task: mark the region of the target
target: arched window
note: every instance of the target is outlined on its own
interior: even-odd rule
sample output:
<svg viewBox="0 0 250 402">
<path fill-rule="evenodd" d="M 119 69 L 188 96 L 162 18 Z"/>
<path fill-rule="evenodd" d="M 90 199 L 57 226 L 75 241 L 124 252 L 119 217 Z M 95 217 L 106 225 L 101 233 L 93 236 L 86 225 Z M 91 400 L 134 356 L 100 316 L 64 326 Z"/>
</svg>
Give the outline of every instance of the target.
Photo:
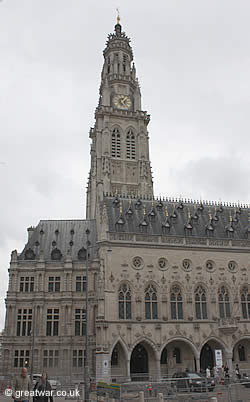
<svg viewBox="0 0 250 402">
<path fill-rule="evenodd" d="M 111 151 L 112 157 L 119 158 L 120 158 L 121 146 L 121 140 L 120 133 L 118 128 L 115 128 L 112 133 Z"/>
<path fill-rule="evenodd" d="M 175 348 L 173 352 L 173 356 L 175 359 L 177 364 L 181 363 L 181 355 L 180 350 L 179 348 Z"/>
<path fill-rule="evenodd" d="M 250 292 L 249 292 L 247 287 L 246 287 L 242 289 L 241 296 L 241 297 L 242 315 L 243 319 L 249 319 L 250 317 Z"/>
<path fill-rule="evenodd" d="M 118 355 L 119 357 L 118 348 L 116 345 L 115 348 L 113 350 L 111 358 L 111 366 L 118 366 Z"/>
<path fill-rule="evenodd" d="M 218 293 L 219 310 L 219 314 L 220 318 L 228 318 L 231 316 L 230 309 L 230 299 L 228 291 L 226 287 L 225 286 L 221 286 Z"/>
<path fill-rule="evenodd" d="M 148 319 L 156 319 L 158 318 L 157 303 L 157 292 L 155 288 L 151 283 L 146 289 L 145 292 L 145 318 Z"/>
<path fill-rule="evenodd" d="M 131 319 L 131 292 L 130 287 L 126 284 L 122 284 L 119 290 L 119 298 L 118 296 L 119 302 L 119 319 Z"/>
<path fill-rule="evenodd" d="M 206 293 L 205 289 L 201 286 L 198 286 L 195 291 L 195 307 L 196 319 L 206 319 L 208 318 L 207 313 Z"/>
<path fill-rule="evenodd" d="M 178 319 L 183 319 L 183 309 L 182 298 L 181 289 L 177 285 L 173 287 L 172 286 L 170 298 L 171 308 L 171 319 L 180 320 Z"/>
<path fill-rule="evenodd" d="M 245 361 L 246 359 L 245 352 L 245 348 L 244 346 L 240 344 L 238 347 L 239 362 L 240 361 Z"/>
<path fill-rule="evenodd" d="M 127 132 L 126 141 L 126 158 L 129 159 L 135 159 L 136 155 L 135 135 L 131 129 Z"/>
</svg>

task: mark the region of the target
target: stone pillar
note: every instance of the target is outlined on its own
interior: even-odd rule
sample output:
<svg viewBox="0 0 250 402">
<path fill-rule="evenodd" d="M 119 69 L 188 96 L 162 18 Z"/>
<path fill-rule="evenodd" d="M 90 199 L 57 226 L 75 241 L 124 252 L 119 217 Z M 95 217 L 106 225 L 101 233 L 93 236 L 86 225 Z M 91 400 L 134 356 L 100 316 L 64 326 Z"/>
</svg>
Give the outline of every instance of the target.
<svg viewBox="0 0 250 402">
<path fill-rule="evenodd" d="M 161 372 L 160 359 L 157 359 L 156 362 L 156 370 L 155 379 L 156 381 L 160 381 L 161 377 Z"/>
<path fill-rule="evenodd" d="M 233 367 L 232 362 L 233 352 L 231 351 L 225 351 L 225 356 L 227 365 L 229 369 L 229 372 L 232 373 L 233 371 Z"/>
<path fill-rule="evenodd" d="M 132 380 L 130 378 L 130 361 L 128 358 L 127 363 L 127 375 L 128 381 Z"/>
<path fill-rule="evenodd" d="M 111 382 L 111 366 L 109 354 L 100 352 L 98 353 L 97 351 L 96 356 L 96 382 L 101 381 L 103 381 L 109 383 Z"/>
<path fill-rule="evenodd" d="M 139 402 L 144 402 L 144 393 L 145 392 L 141 391 L 139 393 Z"/>
<path fill-rule="evenodd" d="M 199 356 L 197 359 L 195 356 L 196 365 L 196 369 L 199 374 L 200 371 L 200 361 Z"/>
</svg>

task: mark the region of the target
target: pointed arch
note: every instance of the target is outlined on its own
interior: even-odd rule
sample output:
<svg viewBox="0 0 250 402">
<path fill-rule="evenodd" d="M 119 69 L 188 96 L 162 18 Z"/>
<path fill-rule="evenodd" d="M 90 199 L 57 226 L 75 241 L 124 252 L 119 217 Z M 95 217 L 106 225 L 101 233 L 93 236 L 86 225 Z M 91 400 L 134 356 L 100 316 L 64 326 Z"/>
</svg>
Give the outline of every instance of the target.
<svg viewBox="0 0 250 402">
<path fill-rule="evenodd" d="M 183 342 L 189 345 L 193 352 L 196 359 L 198 359 L 199 355 L 199 351 L 191 340 L 185 337 L 181 336 L 175 336 L 171 338 L 167 340 L 167 342 L 162 345 L 160 351 L 160 355 L 161 355 L 163 351 L 166 347 L 167 346 L 171 343 L 177 341 Z"/>
<path fill-rule="evenodd" d="M 230 298 L 230 293 L 229 288 L 227 285 L 223 284 L 221 284 L 218 289 L 218 297 L 219 313 L 219 317 L 222 319 L 231 317 Z"/>
<path fill-rule="evenodd" d="M 196 319 L 201 320 L 208 319 L 207 308 L 207 292 L 206 287 L 205 287 L 201 284 L 199 284 L 195 286 L 194 290 L 195 310 L 195 315 Z"/>
<path fill-rule="evenodd" d="M 120 158 L 121 156 L 121 144 L 122 130 L 120 126 L 116 125 L 114 125 L 111 129 L 111 156 L 114 158 Z"/>
<path fill-rule="evenodd" d="M 245 319 L 249 319 L 250 317 L 250 290 L 247 284 L 246 284 L 242 286 L 241 285 L 240 293 L 240 297 L 242 314 L 242 318 Z"/>
<path fill-rule="evenodd" d="M 113 351 L 115 347 L 119 342 L 120 344 L 123 349 L 123 350 L 127 357 L 129 356 L 129 352 L 127 346 L 125 342 L 121 337 L 122 336 L 117 336 L 114 342 L 113 343 L 113 344 L 110 351 L 110 358 L 111 358 Z"/>
<path fill-rule="evenodd" d="M 170 288 L 170 301 L 171 315 L 171 319 L 174 320 L 182 320 L 183 318 L 183 291 L 181 287 L 176 283 L 177 284 L 172 284 Z"/>
<path fill-rule="evenodd" d="M 145 311 L 145 319 L 149 319 L 150 320 L 154 319 L 158 319 L 158 302 L 157 289 L 155 285 L 151 283 L 150 283 L 145 287 L 144 291 Z"/>
<path fill-rule="evenodd" d="M 120 283 L 118 290 L 118 311 L 119 319 L 125 320 L 127 319 L 131 319 L 132 317 L 132 297 L 131 286 L 129 282 L 128 281 L 124 281 Z"/>
<path fill-rule="evenodd" d="M 141 343 L 144 344 L 144 343 L 152 350 L 155 357 L 156 358 L 158 359 L 160 355 L 156 345 L 152 340 L 145 336 L 140 336 L 134 343 L 132 346 L 130 351 L 129 352 L 129 358 L 131 358 L 131 355 L 134 349 L 137 345 Z"/>
<path fill-rule="evenodd" d="M 135 160 L 136 158 L 136 136 L 135 129 L 132 127 L 128 127 L 126 131 L 126 158 L 129 159 Z"/>
<path fill-rule="evenodd" d="M 127 378 L 128 374 L 128 368 L 127 364 L 128 358 L 128 351 L 126 346 L 124 342 L 121 338 L 120 335 L 113 344 L 112 348 L 110 352 L 111 371 L 111 376 L 114 377 L 118 377 L 116 376 Z"/>
<path fill-rule="evenodd" d="M 230 352 L 230 347 L 220 338 L 215 337 L 217 336 L 210 336 L 204 340 L 201 344 L 199 349 L 200 353 L 202 349 L 205 344 L 211 341 L 213 341 L 219 344 L 226 352 Z"/>
</svg>

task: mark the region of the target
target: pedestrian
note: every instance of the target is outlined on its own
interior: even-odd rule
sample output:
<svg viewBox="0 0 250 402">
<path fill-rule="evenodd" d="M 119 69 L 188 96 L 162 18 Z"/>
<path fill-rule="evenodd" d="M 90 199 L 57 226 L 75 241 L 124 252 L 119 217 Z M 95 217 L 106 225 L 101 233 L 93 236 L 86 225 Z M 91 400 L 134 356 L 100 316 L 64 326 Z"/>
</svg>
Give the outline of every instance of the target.
<svg viewBox="0 0 250 402">
<path fill-rule="evenodd" d="M 211 373 L 210 366 L 208 366 L 206 370 L 206 378 L 209 379 L 211 378 Z"/>
<path fill-rule="evenodd" d="M 214 380 L 216 385 L 218 381 L 219 371 L 217 367 L 218 366 L 214 366 L 213 370 L 214 376 Z"/>
<path fill-rule="evenodd" d="M 149 396 L 152 396 L 152 387 L 151 382 L 148 387 Z"/>
<path fill-rule="evenodd" d="M 50 398 L 50 402 L 53 402 L 52 388 L 48 380 L 47 373 L 45 372 L 43 372 L 41 377 L 37 382 L 35 385 L 34 390 L 33 390 L 35 394 L 34 395 L 33 402 L 48 402 Z"/>
<path fill-rule="evenodd" d="M 32 388 L 30 379 L 29 379 L 26 368 L 22 368 L 21 371 L 20 375 L 17 375 L 14 379 L 12 386 L 12 390 L 13 392 L 12 397 L 14 400 L 14 402 L 29 402 L 29 394 Z"/>
<path fill-rule="evenodd" d="M 236 364 L 235 373 L 237 379 L 240 380 L 241 376 L 238 364 Z"/>
</svg>

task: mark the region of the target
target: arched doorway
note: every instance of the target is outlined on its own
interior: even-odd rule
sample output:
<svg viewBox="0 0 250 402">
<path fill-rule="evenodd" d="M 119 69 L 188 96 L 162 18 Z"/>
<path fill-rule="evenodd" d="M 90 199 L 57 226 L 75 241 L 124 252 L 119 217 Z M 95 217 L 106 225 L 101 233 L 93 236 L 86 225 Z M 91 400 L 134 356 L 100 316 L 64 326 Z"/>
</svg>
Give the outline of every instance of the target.
<svg viewBox="0 0 250 402">
<path fill-rule="evenodd" d="M 130 368 L 131 380 L 134 381 L 147 381 L 148 379 L 149 374 L 148 359 L 148 353 L 146 349 L 143 345 L 144 344 L 138 343 L 140 344 L 136 345 L 132 353 L 130 363 Z"/>
<path fill-rule="evenodd" d="M 128 374 L 127 373 L 127 359 L 125 351 L 120 342 L 118 341 L 113 349 L 111 357 L 111 372 L 112 382 L 118 382 L 121 378 L 126 378 Z"/>
<path fill-rule="evenodd" d="M 169 341 L 161 351 L 160 364 L 161 378 L 171 375 L 179 371 L 184 371 L 188 369 L 190 371 L 197 371 L 197 366 L 198 352 L 195 347 L 192 343 L 184 339 L 180 339 L 176 338 Z"/>
<path fill-rule="evenodd" d="M 250 336 L 249 338 L 245 337 L 247 338 L 242 338 L 239 340 L 237 342 L 234 346 L 233 351 L 233 361 L 234 365 L 238 364 L 240 368 L 241 371 L 247 369 L 248 369 L 249 365 L 250 357 L 249 350 L 250 352 Z"/>
<path fill-rule="evenodd" d="M 203 346 L 200 353 L 200 367 L 201 371 L 205 371 L 209 365 L 211 369 L 212 368 L 213 368 L 216 363 L 215 358 L 215 350 L 221 350 L 222 352 L 222 358 L 224 365 L 226 362 L 225 353 L 225 349 L 223 344 L 215 339 L 211 338 L 213 339 L 208 340 Z"/>
<path fill-rule="evenodd" d="M 208 366 L 211 368 L 215 367 L 214 366 L 214 353 L 211 347 L 207 342 L 203 347 L 201 351 L 200 358 L 200 366 L 201 370 L 205 371 Z"/>
</svg>

